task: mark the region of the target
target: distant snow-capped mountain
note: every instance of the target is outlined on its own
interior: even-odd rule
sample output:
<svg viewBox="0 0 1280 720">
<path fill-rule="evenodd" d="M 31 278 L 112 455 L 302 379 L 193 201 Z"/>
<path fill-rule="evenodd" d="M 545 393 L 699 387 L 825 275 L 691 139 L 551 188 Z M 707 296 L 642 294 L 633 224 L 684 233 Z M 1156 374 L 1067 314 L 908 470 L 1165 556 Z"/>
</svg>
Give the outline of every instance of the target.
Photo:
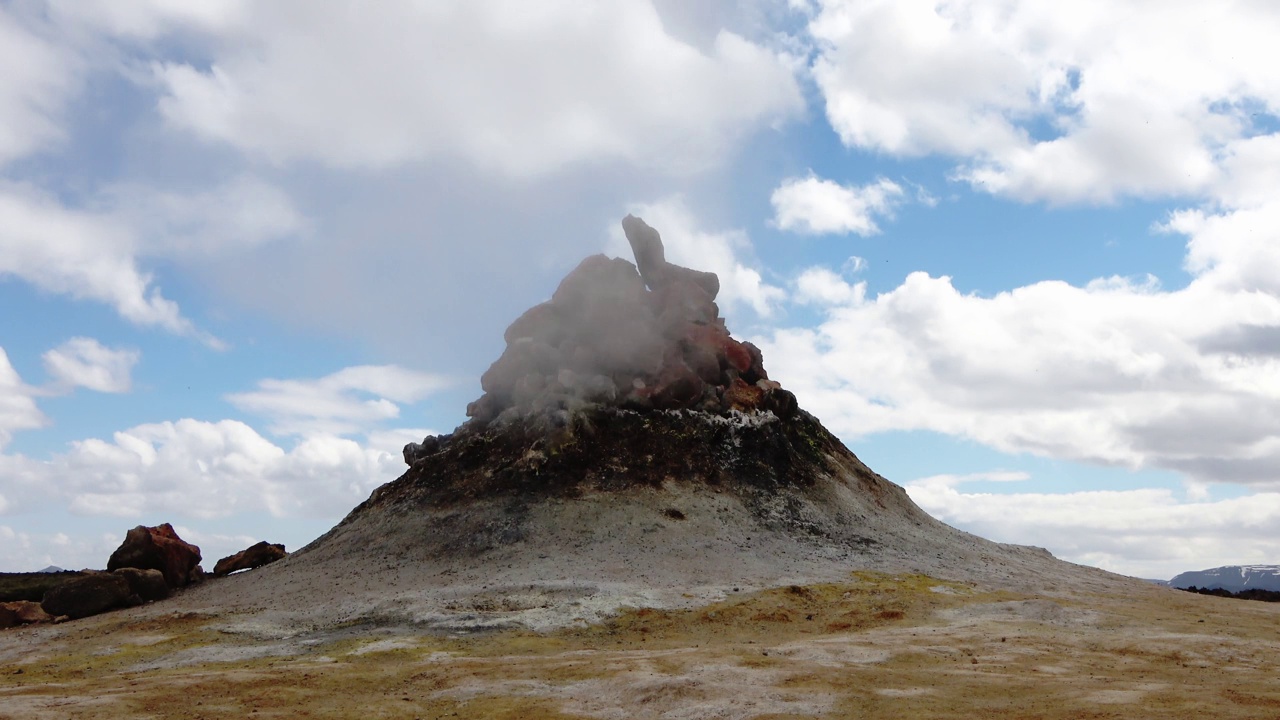
<svg viewBox="0 0 1280 720">
<path fill-rule="evenodd" d="M 1227 566 L 1198 571 L 1184 572 L 1174 577 L 1168 584 L 1176 588 L 1187 588 L 1192 586 L 1211 589 L 1218 588 L 1234 592 L 1250 589 L 1280 591 L 1280 565 L 1244 565 L 1242 566 Z"/>
</svg>

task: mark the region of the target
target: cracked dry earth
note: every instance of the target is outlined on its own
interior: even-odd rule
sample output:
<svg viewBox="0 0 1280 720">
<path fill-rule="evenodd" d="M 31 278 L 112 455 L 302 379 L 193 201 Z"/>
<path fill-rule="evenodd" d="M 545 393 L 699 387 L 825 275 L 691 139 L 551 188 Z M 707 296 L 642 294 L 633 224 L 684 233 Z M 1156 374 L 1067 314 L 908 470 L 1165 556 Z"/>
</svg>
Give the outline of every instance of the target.
<svg viewBox="0 0 1280 720">
<path fill-rule="evenodd" d="M 1041 596 L 913 575 L 854 573 L 842 581 L 726 594 L 721 600 L 686 609 L 628 609 L 605 621 L 538 633 L 520 628 L 450 635 L 409 625 L 348 625 L 292 634 L 246 634 L 242 617 L 214 612 L 165 612 L 158 604 L 55 626 L 29 627 L 0 634 L 0 717 L 18 720 L 80 718 L 936 718 L 1280 718 L 1280 606 L 1187 594 L 1135 581 L 1102 594 L 1070 593 Z"/>
</svg>

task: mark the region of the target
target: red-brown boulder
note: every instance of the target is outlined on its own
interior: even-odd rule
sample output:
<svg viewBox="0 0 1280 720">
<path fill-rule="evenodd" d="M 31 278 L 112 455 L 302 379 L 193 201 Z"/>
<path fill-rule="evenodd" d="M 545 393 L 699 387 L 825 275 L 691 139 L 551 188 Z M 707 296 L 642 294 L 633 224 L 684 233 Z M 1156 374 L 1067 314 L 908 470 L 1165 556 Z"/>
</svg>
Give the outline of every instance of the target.
<svg viewBox="0 0 1280 720">
<path fill-rule="evenodd" d="M 138 526 L 130 530 L 121 546 L 110 556 L 107 567 L 108 571 L 127 567 L 159 570 L 164 576 L 166 582 L 172 589 L 190 584 L 193 571 L 201 561 L 200 548 L 182 540 L 168 522 L 154 527 Z"/>
<path fill-rule="evenodd" d="M 262 541 L 230 556 L 220 559 L 215 565 L 213 573 L 217 577 L 241 570 L 253 569 L 276 561 L 285 557 L 287 553 L 283 544 L 272 544 Z"/>
</svg>

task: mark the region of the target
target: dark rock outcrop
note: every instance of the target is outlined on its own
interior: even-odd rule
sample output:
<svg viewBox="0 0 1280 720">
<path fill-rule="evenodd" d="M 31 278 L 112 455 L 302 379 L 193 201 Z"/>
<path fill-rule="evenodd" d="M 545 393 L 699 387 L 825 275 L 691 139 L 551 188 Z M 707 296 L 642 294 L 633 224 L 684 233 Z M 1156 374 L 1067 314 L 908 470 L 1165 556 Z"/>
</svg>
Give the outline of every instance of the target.
<svg viewBox="0 0 1280 720">
<path fill-rule="evenodd" d="M 120 568 L 159 569 L 170 589 L 182 587 L 193 581 L 193 572 L 201 561 L 200 548 L 182 540 L 168 522 L 154 527 L 138 526 L 129 531 L 120 547 L 110 557 L 107 568 L 110 572 Z"/>
<path fill-rule="evenodd" d="M 129 568 L 119 568 L 111 572 L 124 578 L 132 591 L 144 602 L 149 602 L 166 599 L 171 595 L 170 588 L 164 576 L 159 570 L 128 567 Z"/>
<path fill-rule="evenodd" d="M 62 584 L 48 591 L 41 604 L 44 611 L 54 616 L 66 616 L 72 619 L 82 618 L 119 608 L 139 605 L 143 602 L 133 591 L 125 577 L 112 573 L 94 573 Z"/>
<path fill-rule="evenodd" d="M 262 541 L 230 556 L 220 559 L 215 565 L 213 572 L 215 576 L 227 575 L 233 572 L 260 567 L 284 558 L 287 554 L 283 544 L 273 544 Z"/>
</svg>

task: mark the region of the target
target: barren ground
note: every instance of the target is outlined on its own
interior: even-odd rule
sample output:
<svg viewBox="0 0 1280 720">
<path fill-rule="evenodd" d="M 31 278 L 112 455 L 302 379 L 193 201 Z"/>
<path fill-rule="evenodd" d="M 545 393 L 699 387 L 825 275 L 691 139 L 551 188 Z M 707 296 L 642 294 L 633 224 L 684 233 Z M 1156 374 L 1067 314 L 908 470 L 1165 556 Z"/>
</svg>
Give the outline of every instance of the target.
<svg viewBox="0 0 1280 720">
<path fill-rule="evenodd" d="M 1052 598 L 919 576 L 856 572 L 840 582 L 727 593 L 718 601 L 682 609 L 631 609 L 605 621 L 537 633 L 526 629 L 449 633 L 407 625 L 354 624 L 295 634 L 251 632 L 238 614 L 165 610 L 164 603 L 54 626 L 32 627 L 0 633 L 0 717 L 7 718 L 467 718 L 965 718 L 1280 717 L 1280 605 L 1194 595 L 1140 583 L 1120 583 L 1105 593 L 1057 593 Z"/>
</svg>

